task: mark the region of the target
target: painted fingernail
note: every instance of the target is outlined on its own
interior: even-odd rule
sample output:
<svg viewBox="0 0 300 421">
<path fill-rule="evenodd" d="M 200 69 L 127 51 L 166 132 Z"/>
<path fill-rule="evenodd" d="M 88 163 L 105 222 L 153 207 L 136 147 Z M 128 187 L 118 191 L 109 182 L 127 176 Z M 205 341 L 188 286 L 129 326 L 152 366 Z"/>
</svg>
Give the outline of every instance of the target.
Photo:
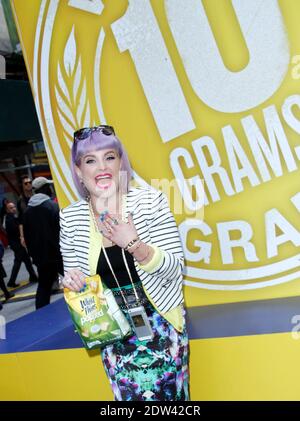
<svg viewBox="0 0 300 421">
<path fill-rule="evenodd" d="M 102 218 L 106 218 L 105 217 L 108 213 L 108 211 L 104 211 L 100 213 L 100 217 Z"/>
</svg>

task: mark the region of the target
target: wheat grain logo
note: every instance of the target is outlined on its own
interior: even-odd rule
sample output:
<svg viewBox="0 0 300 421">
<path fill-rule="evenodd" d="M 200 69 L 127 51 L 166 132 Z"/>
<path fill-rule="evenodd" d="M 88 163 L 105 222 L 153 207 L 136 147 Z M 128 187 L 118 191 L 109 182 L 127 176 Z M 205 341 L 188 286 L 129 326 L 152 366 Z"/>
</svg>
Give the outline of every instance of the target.
<svg viewBox="0 0 300 421">
<path fill-rule="evenodd" d="M 87 95 L 86 80 L 82 75 L 82 68 L 81 57 L 77 55 L 77 50 L 74 26 L 73 26 L 64 50 L 63 65 L 63 70 L 58 62 L 57 73 L 57 77 L 58 83 L 55 87 L 55 94 L 57 102 L 57 110 L 60 121 L 67 144 L 71 147 L 73 139 L 73 134 L 79 127 L 90 126 L 90 107 Z"/>
</svg>

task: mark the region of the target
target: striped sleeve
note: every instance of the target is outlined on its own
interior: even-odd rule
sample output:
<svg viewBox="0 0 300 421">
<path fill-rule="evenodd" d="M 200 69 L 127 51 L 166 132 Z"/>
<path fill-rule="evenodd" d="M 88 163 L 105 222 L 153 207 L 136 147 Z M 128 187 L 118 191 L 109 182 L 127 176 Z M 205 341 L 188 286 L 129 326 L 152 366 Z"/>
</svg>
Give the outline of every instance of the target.
<svg viewBox="0 0 300 421">
<path fill-rule="evenodd" d="M 151 246 L 154 252 L 152 259 L 146 264 L 143 264 L 143 265 L 139 263 L 138 264 L 139 267 L 146 272 L 150 273 L 154 272 L 157 267 L 159 267 L 163 259 L 163 251 L 155 245 L 151 244 Z"/>
<path fill-rule="evenodd" d="M 177 226 L 173 215 L 170 210 L 166 196 L 161 191 L 153 203 L 153 216 L 149 227 L 149 231 L 152 243 L 158 247 L 163 251 L 163 257 L 161 260 L 161 264 L 149 273 L 153 274 L 167 280 L 171 280 L 182 274 L 183 268 L 183 253 L 180 239 Z"/>
<path fill-rule="evenodd" d="M 79 266 L 76 256 L 73 244 L 72 236 L 67 224 L 63 210 L 60 210 L 60 248 L 61 254 L 63 258 L 64 272 L 66 272 L 71 269 L 78 268 Z"/>
<path fill-rule="evenodd" d="M 176 223 L 173 215 L 170 210 L 166 196 L 161 191 L 155 198 L 152 204 L 151 220 L 149 224 L 149 232 L 152 244 L 156 246 L 161 250 L 163 255 L 160 264 L 148 272 L 151 276 L 151 279 L 145 279 L 144 285 L 151 296 L 156 305 L 161 311 L 165 312 L 175 307 L 183 302 L 183 295 L 182 288 L 183 274 L 182 276 L 184 261 L 182 247 Z"/>
</svg>

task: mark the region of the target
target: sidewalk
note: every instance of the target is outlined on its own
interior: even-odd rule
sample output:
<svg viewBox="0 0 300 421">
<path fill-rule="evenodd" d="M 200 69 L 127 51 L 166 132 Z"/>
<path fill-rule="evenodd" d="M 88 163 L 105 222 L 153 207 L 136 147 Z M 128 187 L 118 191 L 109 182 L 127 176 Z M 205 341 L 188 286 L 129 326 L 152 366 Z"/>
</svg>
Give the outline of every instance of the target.
<svg viewBox="0 0 300 421">
<path fill-rule="evenodd" d="M 7 323 L 25 315 L 31 312 L 35 311 L 35 294 L 37 287 L 37 283 L 31 284 L 27 284 L 29 276 L 24 263 L 22 263 L 16 282 L 17 284 L 24 285 L 14 289 L 9 289 L 16 295 L 6 303 L 3 304 L 3 308 L 0 312 L 0 315 L 5 317 Z M 10 276 L 13 264 L 14 258 L 14 254 L 12 250 L 8 248 L 5 252 L 3 259 L 3 265 L 6 271 L 7 275 L 5 279 L 6 285 Z M 51 303 L 61 298 L 62 298 L 62 293 L 51 295 Z M 2 292 L 0 289 L 0 295 Z M 35 270 L 36 272 L 36 268 L 34 265 Z"/>
</svg>

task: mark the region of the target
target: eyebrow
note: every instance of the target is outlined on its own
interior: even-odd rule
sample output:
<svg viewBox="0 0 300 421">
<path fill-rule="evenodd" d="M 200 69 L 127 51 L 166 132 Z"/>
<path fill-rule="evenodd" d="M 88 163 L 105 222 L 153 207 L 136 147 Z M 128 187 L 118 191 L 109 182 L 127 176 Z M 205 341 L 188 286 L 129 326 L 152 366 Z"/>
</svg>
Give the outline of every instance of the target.
<svg viewBox="0 0 300 421">
<path fill-rule="evenodd" d="M 85 159 L 89 157 L 94 157 L 95 159 L 95 155 L 91 154 L 86 154 L 88 155 L 84 155 L 83 158 L 84 159 Z"/>
<path fill-rule="evenodd" d="M 84 156 L 83 159 L 87 159 L 85 158 L 90 157 L 96 158 L 96 155 L 92 154 L 88 154 Z M 104 156 L 108 155 L 108 154 L 112 153 L 116 154 L 116 151 L 115 150 L 111 150 L 107 152 L 106 152 Z"/>
</svg>

